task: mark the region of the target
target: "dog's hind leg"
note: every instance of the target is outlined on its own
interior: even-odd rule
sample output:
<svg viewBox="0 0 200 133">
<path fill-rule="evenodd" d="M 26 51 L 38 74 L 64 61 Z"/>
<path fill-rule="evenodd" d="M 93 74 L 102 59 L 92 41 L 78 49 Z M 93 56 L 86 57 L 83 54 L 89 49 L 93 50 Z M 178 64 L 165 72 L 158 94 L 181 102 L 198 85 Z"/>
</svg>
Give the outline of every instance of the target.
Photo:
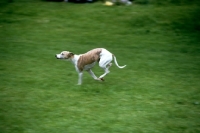
<svg viewBox="0 0 200 133">
<path fill-rule="evenodd" d="M 104 81 L 104 79 L 102 77 L 101 79 L 96 77 L 96 76 L 91 69 L 87 70 L 87 72 L 96 80 L 100 81 Z"/>
<path fill-rule="evenodd" d="M 102 80 L 103 80 L 103 76 L 104 77 L 110 72 L 109 69 L 112 65 L 112 63 L 108 63 L 110 64 L 106 65 L 106 67 L 100 66 L 103 70 L 104 68 L 104 74 L 103 74 L 98 78 Z"/>
<path fill-rule="evenodd" d="M 105 76 L 110 72 L 109 69 L 111 67 L 112 63 L 111 63 L 113 56 L 109 51 L 104 50 L 104 52 L 103 50 L 100 58 L 99 65 L 103 70 L 104 68 L 104 74 L 102 74 L 99 78 L 101 79 Z"/>
<path fill-rule="evenodd" d="M 108 68 L 104 68 L 105 73 L 100 76 L 99 79 L 103 79 L 103 77 L 105 77 L 110 71 L 109 72 Z"/>
<path fill-rule="evenodd" d="M 96 76 L 91 69 L 88 69 L 87 72 L 96 80 L 102 80 L 96 77 Z"/>
</svg>

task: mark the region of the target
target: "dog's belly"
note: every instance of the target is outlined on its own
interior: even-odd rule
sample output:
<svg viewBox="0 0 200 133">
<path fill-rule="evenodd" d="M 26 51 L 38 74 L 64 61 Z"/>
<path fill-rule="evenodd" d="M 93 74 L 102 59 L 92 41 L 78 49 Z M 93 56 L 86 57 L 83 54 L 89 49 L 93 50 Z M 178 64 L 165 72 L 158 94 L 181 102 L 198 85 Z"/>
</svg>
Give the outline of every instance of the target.
<svg viewBox="0 0 200 133">
<path fill-rule="evenodd" d="M 93 64 L 89 64 L 84 66 L 84 70 L 87 70 L 93 68 L 96 63 L 96 62 L 91 63 Z"/>
</svg>

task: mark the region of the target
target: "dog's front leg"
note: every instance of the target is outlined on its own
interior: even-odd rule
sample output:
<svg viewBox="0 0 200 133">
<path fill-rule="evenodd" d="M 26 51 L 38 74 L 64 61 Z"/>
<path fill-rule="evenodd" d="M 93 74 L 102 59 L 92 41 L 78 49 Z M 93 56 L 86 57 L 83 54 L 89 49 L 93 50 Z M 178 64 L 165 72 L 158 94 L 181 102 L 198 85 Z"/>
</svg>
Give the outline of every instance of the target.
<svg viewBox="0 0 200 133">
<path fill-rule="evenodd" d="M 79 78 L 78 81 L 78 85 L 81 85 L 82 83 L 82 78 L 83 72 L 79 72 L 78 74 Z"/>
<path fill-rule="evenodd" d="M 91 69 L 87 70 L 87 72 L 96 80 L 100 80 L 100 81 L 102 80 L 96 77 L 96 76 Z"/>
</svg>

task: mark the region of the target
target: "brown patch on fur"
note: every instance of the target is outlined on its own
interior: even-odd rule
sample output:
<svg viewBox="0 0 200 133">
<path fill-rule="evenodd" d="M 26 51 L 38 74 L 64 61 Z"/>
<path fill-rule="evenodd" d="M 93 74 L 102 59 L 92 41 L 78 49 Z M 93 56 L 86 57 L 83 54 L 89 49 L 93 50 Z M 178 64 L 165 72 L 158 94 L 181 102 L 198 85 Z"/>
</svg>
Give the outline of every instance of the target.
<svg viewBox="0 0 200 133">
<path fill-rule="evenodd" d="M 63 51 L 62 54 L 64 54 L 64 58 L 66 59 L 73 58 L 74 54 L 71 52 L 67 51 Z"/>
<path fill-rule="evenodd" d="M 68 58 L 73 58 L 74 56 L 74 55 L 71 51 L 68 55 Z"/>
<path fill-rule="evenodd" d="M 80 56 L 79 61 L 78 59 L 78 64 L 77 65 L 80 71 L 82 71 L 83 70 L 85 65 L 92 64 L 92 63 L 97 61 L 97 63 L 100 59 L 100 54 L 102 50 L 102 48 L 98 48 L 91 50 L 84 54 Z"/>
</svg>

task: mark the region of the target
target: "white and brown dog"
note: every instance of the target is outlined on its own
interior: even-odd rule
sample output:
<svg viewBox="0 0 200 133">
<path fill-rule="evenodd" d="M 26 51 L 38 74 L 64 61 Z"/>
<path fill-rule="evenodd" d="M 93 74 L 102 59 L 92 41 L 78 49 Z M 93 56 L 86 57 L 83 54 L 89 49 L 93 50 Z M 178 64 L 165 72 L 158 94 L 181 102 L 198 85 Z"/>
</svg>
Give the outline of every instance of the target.
<svg viewBox="0 0 200 133">
<path fill-rule="evenodd" d="M 110 72 L 109 69 L 110 68 L 112 64 L 111 62 L 114 57 L 114 61 L 117 67 L 122 68 L 123 68 L 127 65 L 121 66 L 118 65 L 118 64 L 115 56 L 107 50 L 103 48 L 97 48 L 92 50 L 91 50 L 84 54 L 78 55 L 77 55 L 73 53 L 68 51 L 64 51 L 59 54 L 57 54 L 54 56 L 58 59 L 63 59 L 71 61 L 75 66 L 76 70 L 78 73 L 79 74 L 78 85 L 80 85 L 82 84 L 82 80 L 83 70 L 86 70 L 95 80 L 104 81 L 103 77 L 107 75 Z M 98 63 L 99 61 L 99 65 L 103 70 L 104 68 L 105 73 L 103 74 L 98 78 L 95 75 L 91 69 L 93 68 L 97 61 Z"/>
</svg>

